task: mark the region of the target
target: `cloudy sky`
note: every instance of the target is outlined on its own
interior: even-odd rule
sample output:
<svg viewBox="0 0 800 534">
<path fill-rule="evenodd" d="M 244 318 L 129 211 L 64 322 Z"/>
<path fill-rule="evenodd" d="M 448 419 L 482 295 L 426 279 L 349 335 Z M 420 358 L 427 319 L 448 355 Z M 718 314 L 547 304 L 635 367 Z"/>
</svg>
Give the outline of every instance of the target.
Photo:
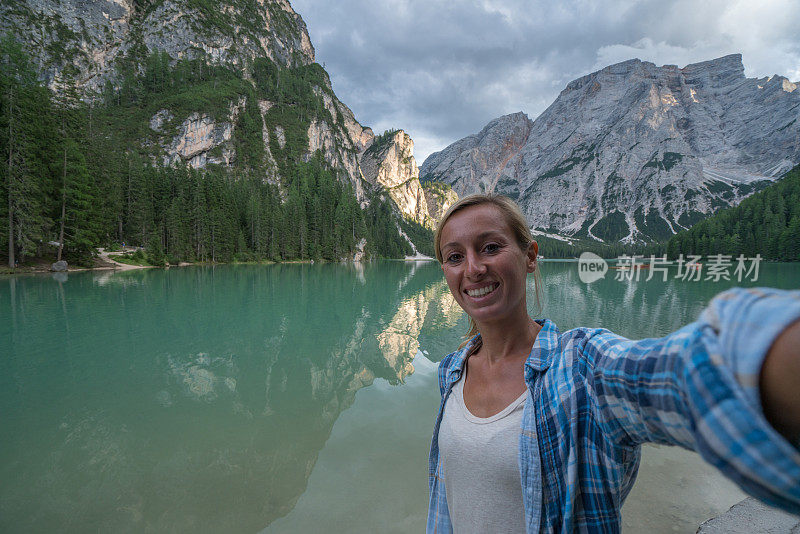
<svg viewBox="0 0 800 534">
<path fill-rule="evenodd" d="M 465 136 L 479 131 L 491 118 L 522 110 L 532 119 L 543 111 L 569 81 L 608 65 L 633 58 L 678 66 L 741 52 L 747 77 L 759 77 L 780 74 L 800 81 L 800 3 L 796 0 L 611 0 L 601 1 L 567 0 L 289 0 L 307 23 L 318 61 L 324 64 L 339 98 L 353 110 L 358 121 L 379 133 L 390 128 L 404 128 L 415 141 L 415 154 L 419 164 L 430 154 Z"/>
</svg>

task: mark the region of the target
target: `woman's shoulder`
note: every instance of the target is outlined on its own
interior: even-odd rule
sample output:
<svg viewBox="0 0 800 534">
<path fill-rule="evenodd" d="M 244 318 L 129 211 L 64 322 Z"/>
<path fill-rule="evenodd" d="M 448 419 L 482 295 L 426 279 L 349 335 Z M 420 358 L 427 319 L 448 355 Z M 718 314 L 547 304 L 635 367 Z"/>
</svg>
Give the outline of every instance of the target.
<svg viewBox="0 0 800 534">
<path fill-rule="evenodd" d="M 564 380 L 568 377 L 575 379 L 581 376 L 592 374 L 592 369 L 620 344 L 630 340 L 605 328 L 591 327 L 577 327 L 561 332 L 553 325 L 551 329 L 543 330 L 544 337 L 541 339 L 539 352 L 534 352 L 531 356 L 534 361 L 538 360 L 540 369 L 546 369 L 548 378 L 552 380 Z"/>
<path fill-rule="evenodd" d="M 577 327 L 561 332 L 551 320 L 547 319 L 541 322 L 543 327 L 539 334 L 538 347 L 543 353 L 540 357 L 547 360 L 570 359 L 583 355 L 588 347 L 592 347 L 593 351 L 601 350 L 604 345 L 626 339 L 604 328 L 592 327 Z"/>
<path fill-rule="evenodd" d="M 444 392 L 447 379 L 451 372 L 461 369 L 463 362 L 468 354 L 476 349 L 479 345 L 480 335 L 475 335 L 467 342 L 456 350 L 446 355 L 438 364 L 438 374 L 440 389 Z"/>
<path fill-rule="evenodd" d="M 461 349 L 452 352 L 443 357 L 439 362 L 438 367 L 440 373 L 448 371 L 453 367 L 453 363 L 456 357 L 461 351 Z"/>
<path fill-rule="evenodd" d="M 481 338 L 480 334 L 475 334 L 454 351 L 446 355 L 439 363 L 439 368 L 441 369 L 445 368 L 458 367 L 458 363 L 469 355 L 473 353 L 481 347 Z"/>
</svg>

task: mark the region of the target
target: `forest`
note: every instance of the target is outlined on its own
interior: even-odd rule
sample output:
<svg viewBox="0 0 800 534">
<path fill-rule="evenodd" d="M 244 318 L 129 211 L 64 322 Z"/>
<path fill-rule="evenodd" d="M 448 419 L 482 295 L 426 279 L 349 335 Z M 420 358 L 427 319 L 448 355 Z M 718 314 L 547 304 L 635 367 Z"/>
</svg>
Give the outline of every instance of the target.
<svg viewBox="0 0 800 534">
<path fill-rule="evenodd" d="M 693 254 L 702 255 L 721 254 L 752 257 L 759 253 L 763 259 L 774 261 L 800 261 L 800 166 L 797 166 L 775 183 L 743 200 L 739 205 L 721 210 L 688 229 L 677 234 L 661 247 L 661 254 L 666 253 L 671 260 L 681 254 Z"/>
<path fill-rule="evenodd" d="M 395 258 L 411 253 L 411 245 L 397 233 L 400 224 L 426 239 L 431 233 L 412 221 L 399 221 L 389 199 L 370 189 L 369 207 L 362 210 L 350 185 L 317 154 L 306 156 L 308 123 L 324 113 L 331 124 L 341 124 L 341 117 L 330 117 L 314 87 L 328 89 L 325 71 L 317 64 L 281 69 L 265 58 L 252 65 L 252 82 L 227 67 L 209 65 L 200 60 L 171 62 L 167 54 L 133 50 L 119 65 L 120 81 L 96 95 L 79 95 L 67 84 L 55 93 L 39 82 L 33 63 L 10 34 L 0 40 L 0 147 L 4 158 L 0 170 L 0 256 L 11 267 L 42 258 L 52 261 L 63 258 L 72 263 L 90 265 L 95 247 L 114 247 L 123 244 L 145 247 L 148 263 L 317 260 L 336 261 L 353 256 L 361 239 L 366 239 L 365 256 Z M 238 116 L 233 141 L 237 156 L 231 167 L 211 164 L 202 170 L 190 168 L 183 161 L 166 162 L 148 120 L 159 110 L 168 109 L 167 128 L 193 111 L 224 117 L 232 102 L 244 100 L 244 109 Z M 275 164 L 266 161 L 262 136 L 263 120 L 255 101 L 265 97 L 276 103 L 265 118 L 270 126 L 281 124 L 287 140 L 282 148 L 271 138 Z"/>
</svg>

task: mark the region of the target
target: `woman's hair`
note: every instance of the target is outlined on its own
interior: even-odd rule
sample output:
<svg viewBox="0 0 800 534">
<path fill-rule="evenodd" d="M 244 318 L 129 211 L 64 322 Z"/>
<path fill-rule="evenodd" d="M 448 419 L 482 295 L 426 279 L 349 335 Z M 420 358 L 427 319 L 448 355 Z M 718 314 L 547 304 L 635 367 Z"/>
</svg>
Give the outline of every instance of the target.
<svg viewBox="0 0 800 534">
<path fill-rule="evenodd" d="M 512 200 L 506 196 L 493 194 L 473 194 L 463 198 L 451 205 L 438 223 L 434 235 L 434 244 L 436 257 L 440 264 L 444 264 L 441 249 L 441 233 L 447 221 L 455 214 L 469 207 L 485 204 L 490 204 L 499 209 L 514 235 L 521 250 L 526 251 L 530 244 L 534 240 L 527 223 L 518 205 Z M 535 299 L 536 314 L 541 313 L 542 307 L 541 289 L 542 285 L 538 263 L 534 271 Z M 470 338 L 479 332 L 473 319 L 469 316 L 469 330 L 464 341 L 459 348 L 463 347 Z"/>
</svg>

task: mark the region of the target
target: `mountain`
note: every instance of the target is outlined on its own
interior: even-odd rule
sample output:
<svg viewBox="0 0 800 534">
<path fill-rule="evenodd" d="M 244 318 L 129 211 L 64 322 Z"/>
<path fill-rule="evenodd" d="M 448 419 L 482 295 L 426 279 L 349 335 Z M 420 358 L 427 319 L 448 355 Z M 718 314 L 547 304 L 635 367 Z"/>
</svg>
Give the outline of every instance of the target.
<svg viewBox="0 0 800 534">
<path fill-rule="evenodd" d="M 286 0 L 11 0 L 0 5 L 0 33 L 9 37 L 3 43 L 4 124 L 12 124 L 0 136 L 4 153 L 25 154 L 18 164 L 7 163 L 3 208 L 9 206 L 0 246 L 8 245 L 10 266 L 15 256 L 45 255 L 45 242 L 62 242 L 57 226 L 63 222 L 65 247 L 83 251 L 116 241 L 147 245 L 157 258 L 215 261 L 234 259 L 337 259 L 363 256 L 401 256 L 415 249 L 400 225 L 431 226 L 421 188 L 411 207 L 411 197 L 362 170 L 362 159 L 375 140 L 371 129 L 360 124 L 346 105 L 339 100 L 323 67 L 317 63 L 305 23 Z M 30 70 L 50 92 L 49 100 L 39 92 L 39 108 L 24 109 L 25 95 L 37 85 L 19 74 Z M 370 169 L 388 165 L 382 158 L 394 156 L 372 150 L 367 157 Z M 39 118 L 30 133 L 15 127 L 29 123 L 26 113 Z M 219 181 L 203 185 L 196 177 L 212 175 Z M 16 146 L 22 141 L 34 143 L 26 153 Z M 97 205 L 87 218 L 87 205 Z M 35 174 L 38 166 L 49 171 Z"/>
<path fill-rule="evenodd" d="M 0 29 L 28 39 L 40 75 L 51 89 L 58 90 L 66 86 L 76 87 L 85 97 L 101 93 L 124 83 L 126 75 L 146 69 L 150 53 L 165 54 L 164 61 L 172 66 L 179 60 L 189 62 L 195 60 L 217 67 L 225 66 L 247 78 L 252 78 L 258 65 L 274 65 L 276 70 L 305 70 L 314 64 L 315 52 L 303 20 L 286 0 L 255 1 L 235 0 L 224 2 L 185 0 L 146 1 L 122 0 L 117 2 L 70 0 L 29 0 L 6 3 L 0 9 Z M 149 119 L 150 129 L 158 134 L 164 163 L 182 161 L 198 169 L 210 164 L 235 165 L 236 152 L 233 146 L 237 119 L 247 104 L 247 96 L 235 90 L 226 105 L 212 113 L 210 109 L 200 109 L 179 117 L 170 107 L 156 110 Z M 360 201 L 364 195 L 356 153 L 371 138 L 371 130 L 360 125 L 351 112 L 334 94 L 327 74 L 319 67 L 320 75 L 310 87 L 319 112 L 300 121 L 307 136 L 306 161 L 318 148 L 323 151 L 325 160 L 332 166 L 344 170 Z M 274 127 L 263 131 L 267 163 L 277 167 L 269 146 L 271 136 L 276 138 L 281 150 L 285 148 L 285 131 L 296 125 L 276 120 Z M 262 121 L 279 102 L 261 98 L 257 102 Z M 284 91 L 293 97 L 306 88 L 290 87 Z"/>
<path fill-rule="evenodd" d="M 433 230 L 437 219 L 458 199 L 452 189 L 444 184 L 432 182 L 420 183 L 419 172 L 413 153 L 414 144 L 409 135 L 402 130 L 389 130 L 374 139 L 360 155 L 360 162 L 365 179 L 370 183 L 384 189 L 406 218 L 416 221 L 423 226 Z"/>
<path fill-rule="evenodd" d="M 435 179 L 449 184 L 460 195 L 483 191 L 502 193 L 518 200 L 531 226 L 540 232 L 599 239 L 608 242 L 643 242 L 665 239 L 723 207 L 735 205 L 800 162 L 800 97 L 796 84 L 781 76 L 758 79 L 745 77 L 741 55 L 737 54 L 680 68 L 673 65 L 659 66 L 635 59 L 610 66 L 569 83 L 553 103 L 533 122 L 521 112 L 494 119 L 480 132 L 460 140 L 428 157 L 421 167 L 422 180 Z"/>
<path fill-rule="evenodd" d="M 30 49 L 39 67 L 40 74 L 52 89 L 74 82 L 83 89 L 102 91 L 108 81 L 119 80 L 125 57 L 142 52 L 141 48 L 166 52 L 172 60 L 202 59 L 210 62 L 242 68 L 255 59 L 265 57 L 284 68 L 314 64 L 315 53 L 304 22 L 286 0 L 216 2 L 205 0 L 126 0 L 104 1 L 64 0 L 9 0 L 0 5 L 0 30 L 30 39 Z"/>
</svg>

